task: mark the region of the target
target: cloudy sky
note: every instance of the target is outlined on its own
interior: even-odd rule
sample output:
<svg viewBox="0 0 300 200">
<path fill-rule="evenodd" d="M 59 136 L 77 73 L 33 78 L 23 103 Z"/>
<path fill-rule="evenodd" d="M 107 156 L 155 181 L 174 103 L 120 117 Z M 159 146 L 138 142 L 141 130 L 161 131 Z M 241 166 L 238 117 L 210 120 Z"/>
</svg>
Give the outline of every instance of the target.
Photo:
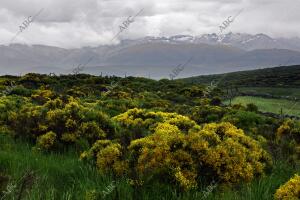
<svg viewBox="0 0 300 200">
<path fill-rule="evenodd" d="M 258 33 L 264 33 L 274 37 L 300 37 L 300 11 L 300 0 L 179 0 L 84 0 L 0 0 L 0 44 L 7 45 L 11 43 L 38 44 L 57 46 L 65 48 L 70 48 L 86 46 L 94 46 L 117 43 L 122 39 L 134 39 L 146 36 L 166 36 L 182 34 L 199 35 L 206 33 L 213 33 L 219 31 L 219 26 L 230 16 L 234 16 L 242 10 L 241 14 L 239 15 L 226 31 L 255 34 Z M 114 39 L 114 36 L 118 34 L 120 29 L 120 25 L 130 16 L 139 14 L 129 26 Z M 29 19 L 32 22 L 20 32 L 20 26 Z"/>
</svg>

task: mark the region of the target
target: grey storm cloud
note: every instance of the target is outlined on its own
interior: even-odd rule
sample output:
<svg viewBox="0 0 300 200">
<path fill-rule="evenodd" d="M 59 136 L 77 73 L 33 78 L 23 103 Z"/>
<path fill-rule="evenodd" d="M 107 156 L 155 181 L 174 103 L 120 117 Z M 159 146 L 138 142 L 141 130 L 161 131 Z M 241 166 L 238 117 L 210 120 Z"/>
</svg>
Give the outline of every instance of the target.
<svg viewBox="0 0 300 200">
<path fill-rule="evenodd" d="M 199 35 L 207 33 L 217 33 L 222 22 L 230 16 L 233 16 L 243 9 L 243 11 L 235 20 L 226 31 L 255 34 L 258 33 L 264 33 L 274 37 L 300 37 L 300 26 L 298 22 L 300 18 L 300 1 L 288 0 L 180 0 L 90 0 L 0 0 L 0 43 L 5 45 L 9 44 L 12 38 L 20 31 L 20 27 L 25 20 L 34 15 L 43 9 L 41 13 L 14 39 L 13 43 L 40 44 L 72 48 L 76 47 L 106 45 L 118 43 L 120 39 L 134 39 L 146 36 L 167 36 L 180 34 Z M 111 40 L 119 31 L 122 24 L 128 17 L 136 15 L 142 8 L 143 10 L 128 27 L 125 31 L 118 35 L 117 39 Z"/>
</svg>

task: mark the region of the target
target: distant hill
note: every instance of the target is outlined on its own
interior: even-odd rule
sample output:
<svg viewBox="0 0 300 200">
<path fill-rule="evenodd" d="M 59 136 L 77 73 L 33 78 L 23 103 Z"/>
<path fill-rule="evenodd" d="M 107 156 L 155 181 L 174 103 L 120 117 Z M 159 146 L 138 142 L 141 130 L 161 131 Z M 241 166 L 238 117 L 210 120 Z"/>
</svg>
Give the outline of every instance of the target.
<svg viewBox="0 0 300 200">
<path fill-rule="evenodd" d="M 202 76 L 197 76 L 189 78 L 183 79 L 184 81 L 189 82 L 205 84 L 209 84 L 213 82 L 218 83 L 219 86 L 224 87 L 228 86 L 249 87 L 300 87 L 300 65 L 296 65 L 292 66 L 285 66 L 270 68 L 260 69 L 256 70 L 235 72 L 223 74 L 219 74 Z"/>
</svg>

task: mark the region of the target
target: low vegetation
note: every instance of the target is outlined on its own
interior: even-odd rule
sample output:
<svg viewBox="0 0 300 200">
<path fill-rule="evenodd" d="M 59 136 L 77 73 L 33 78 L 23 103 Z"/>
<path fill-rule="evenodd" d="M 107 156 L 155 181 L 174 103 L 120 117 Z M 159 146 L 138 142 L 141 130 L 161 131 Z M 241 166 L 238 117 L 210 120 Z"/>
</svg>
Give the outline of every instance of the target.
<svg viewBox="0 0 300 200">
<path fill-rule="evenodd" d="M 300 125 L 298 121 L 290 119 L 277 119 L 260 114 L 261 106 L 255 103 L 228 105 L 222 103 L 223 91 L 217 87 L 209 87 L 196 83 L 190 83 L 179 80 L 164 80 L 155 81 L 150 79 L 129 77 L 125 78 L 94 76 L 81 74 L 64 76 L 50 76 L 38 74 L 28 74 L 22 77 L 5 76 L 1 78 L 2 95 L 0 99 L 0 199 L 84 199 L 88 200 L 107 199 L 260 199 L 284 198 L 288 195 L 300 195 L 296 188 L 292 189 L 286 184 L 293 184 L 298 181 L 286 182 L 299 172 L 300 149 Z"/>
</svg>

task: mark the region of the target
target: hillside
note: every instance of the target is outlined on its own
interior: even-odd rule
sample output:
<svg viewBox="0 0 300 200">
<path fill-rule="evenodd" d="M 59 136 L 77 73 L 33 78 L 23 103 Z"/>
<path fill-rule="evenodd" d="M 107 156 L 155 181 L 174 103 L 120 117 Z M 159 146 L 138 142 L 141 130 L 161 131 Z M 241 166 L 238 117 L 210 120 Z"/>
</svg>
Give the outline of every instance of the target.
<svg viewBox="0 0 300 200">
<path fill-rule="evenodd" d="M 223 74 L 208 75 L 191 77 L 192 78 L 181 79 L 187 82 L 194 83 L 209 84 L 213 81 L 220 84 L 219 86 L 227 87 L 231 86 L 246 87 L 300 87 L 300 65 L 295 65 L 293 66 L 285 66 L 270 68 L 261 69 L 248 71 L 242 71 Z"/>
</svg>

